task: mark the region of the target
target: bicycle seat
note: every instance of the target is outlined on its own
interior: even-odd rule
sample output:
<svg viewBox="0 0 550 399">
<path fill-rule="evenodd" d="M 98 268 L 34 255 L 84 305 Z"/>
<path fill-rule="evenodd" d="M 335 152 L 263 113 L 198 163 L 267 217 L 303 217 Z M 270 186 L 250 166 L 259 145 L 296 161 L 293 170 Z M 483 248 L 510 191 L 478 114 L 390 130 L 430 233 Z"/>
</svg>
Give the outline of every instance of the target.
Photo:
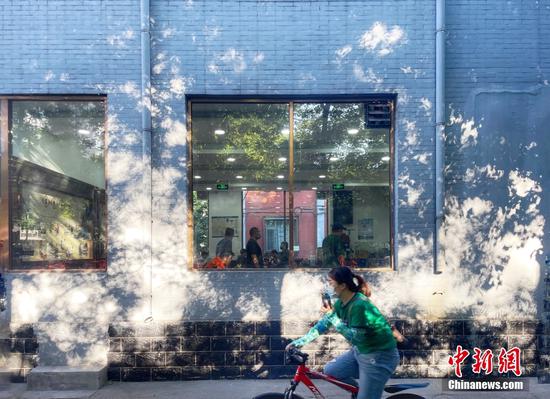
<svg viewBox="0 0 550 399">
<path fill-rule="evenodd" d="M 419 388 L 423 388 L 427 387 L 430 383 L 405 383 L 403 384 L 397 384 L 387 385 L 384 387 L 384 391 L 390 393 L 394 393 L 403 391 L 409 389 Z"/>
<path fill-rule="evenodd" d="M 285 362 L 288 364 L 305 364 L 308 359 L 309 355 L 300 351 L 296 348 L 292 348 L 285 352 Z"/>
</svg>

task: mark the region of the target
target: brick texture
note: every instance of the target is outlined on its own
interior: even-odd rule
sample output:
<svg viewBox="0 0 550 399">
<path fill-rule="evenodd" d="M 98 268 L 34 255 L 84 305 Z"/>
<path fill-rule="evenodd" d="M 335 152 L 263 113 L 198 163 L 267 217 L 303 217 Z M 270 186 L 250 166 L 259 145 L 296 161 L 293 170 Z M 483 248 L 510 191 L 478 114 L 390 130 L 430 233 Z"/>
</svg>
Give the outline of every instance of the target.
<svg viewBox="0 0 550 399">
<path fill-rule="evenodd" d="M 434 94 L 435 2 L 417 0 L 325 1 L 197 0 L 193 1 L 151 0 L 153 111 L 153 162 L 156 184 L 153 189 L 153 250 L 158 281 L 163 271 L 171 281 L 189 262 L 186 251 L 187 149 L 185 145 L 186 95 L 325 95 L 362 93 L 397 93 L 396 129 L 397 183 L 396 218 L 396 254 L 410 236 L 430 244 L 434 225 Z M 109 119 L 109 226 L 125 227 L 142 217 L 143 205 L 151 200 L 148 192 L 142 197 L 131 188 L 141 186 L 142 143 L 140 105 L 140 14 L 138 0 L 7 0 L 0 3 L 0 47 L 6 56 L 0 58 L 0 94 L 107 94 Z M 110 331 L 110 378 L 127 381 L 235 377 L 282 377 L 293 370 L 279 361 L 286 335 L 294 328 L 276 320 L 281 314 L 280 282 L 283 272 L 254 278 L 244 273 L 213 273 L 198 280 L 227 291 L 232 298 L 246 292 L 265 303 L 274 322 L 243 323 L 231 302 L 214 307 L 198 294 L 183 305 L 177 293 L 162 291 L 156 296 L 181 305 L 171 312 L 191 320 L 212 320 L 214 324 L 180 323 L 153 328 L 112 325 Z M 497 86 L 522 90 L 533 85 L 544 85 L 550 78 L 550 5 L 548 1 L 455 0 L 447 2 L 447 99 L 450 115 L 461 115 L 467 120 L 473 90 Z M 143 284 L 143 256 L 131 257 L 144 248 L 129 247 L 118 232 L 109 236 L 109 269 L 105 278 L 89 275 L 65 277 L 54 283 L 41 275 L 16 276 L 22 287 L 35 285 L 37 290 L 57 284 L 103 293 L 93 300 L 99 309 L 108 295 L 122 310 L 119 318 L 128 317 L 149 293 L 137 292 Z M 456 342 L 478 342 L 485 345 L 502 345 L 514 337 L 529 337 L 521 340 L 529 360 L 538 344 L 530 339 L 539 324 L 513 323 L 493 338 L 467 323 L 456 321 L 433 325 L 403 320 L 404 329 L 411 331 L 411 346 L 404 348 L 402 369 L 437 374 L 440 351 L 449 349 L 450 341 L 439 334 L 450 329 Z M 461 125 L 453 123 L 447 130 L 446 165 L 446 193 L 463 198 L 477 194 L 463 180 L 472 159 L 460 149 Z M 31 356 L 37 345 L 33 337 L 11 337 L 1 346 Z M 432 273 L 432 255 L 424 255 L 418 275 Z M 342 341 L 329 336 L 329 350 L 343 350 Z M 327 360 L 323 350 L 315 350 L 311 360 L 320 364 Z M 129 160 L 128 176 L 120 172 L 120 160 Z M 51 309 L 73 309 L 61 299 Z M 44 310 L 45 318 L 56 320 L 59 316 Z M 188 288 L 187 277 L 175 282 Z M 384 33 L 373 40 L 373 31 Z"/>
<path fill-rule="evenodd" d="M 246 334 L 236 334 L 231 330 L 237 322 L 224 322 L 208 323 L 219 326 L 224 323 L 225 328 L 209 329 L 196 328 L 192 333 L 189 324 L 204 326 L 205 322 L 185 323 L 186 329 L 180 329 L 181 323 L 156 324 L 154 330 L 158 335 L 152 336 L 145 331 L 141 336 L 120 337 L 115 331 L 132 331 L 125 326 L 112 325 L 110 330 L 111 350 L 109 354 L 109 376 L 110 380 L 135 381 L 237 378 L 289 378 L 295 373 L 295 366 L 285 363 L 284 346 L 293 339 L 302 335 L 305 331 L 299 323 L 286 323 L 285 331 L 265 330 L 265 322 L 246 322 Z M 463 374 L 473 377 L 477 376 L 471 370 L 474 348 L 491 349 L 495 355 L 495 363 L 501 348 L 510 349 L 516 345 L 522 352 L 521 363 L 523 374 L 533 376 L 539 359 L 537 353 L 541 346 L 542 323 L 538 320 L 514 320 L 494 322 L 490 326 L 469 320 L 442 320 L 428 321 L 399 319 L 392 321 L 408 339 L 398 347 L 402 359 L 395 375 L 402 377 L 443 377 L 452 375 L 452 367 L 447 362 L 458 344 L 472 353 L 462 367 Z M 349 349 L 349 345 L 338 335 L 329 334 L 321 337 L 303 349 L 309 356 L 308 365 L 320 369 L 331 359 Z M 133 343 L 136 338 L 159 343 L 145 352 L 133 349 L 132 345 L 127 345 L 128 350 L 119 352 L 119 341 Z M 179 346 L 173 343 L 177 341 L 201 343 L 199 345 Z M 184 330 L 191 333 L 175 337 L 172 332 Z M 272 324 L 281 324 L 276 320 Z"/>
<path fill-rule="evenodd" d="M 0 368 L 3 372 L 8 373 L 10 382 L 26 382 L 27 376 L 31 369 L 37 365 L 38 343 L 32 325 L 22 325 L 12 331 L 9 338 L 0 339 Z"/>
</svg>

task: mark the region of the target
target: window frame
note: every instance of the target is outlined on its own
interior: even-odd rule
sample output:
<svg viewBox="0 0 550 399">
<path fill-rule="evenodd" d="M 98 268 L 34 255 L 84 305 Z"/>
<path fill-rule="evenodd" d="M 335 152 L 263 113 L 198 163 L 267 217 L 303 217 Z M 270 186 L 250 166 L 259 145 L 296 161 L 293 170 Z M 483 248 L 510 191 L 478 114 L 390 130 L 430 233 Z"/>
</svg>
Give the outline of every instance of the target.
<svg viewBox="0 0 550 399">
<path fill-rule="evenodd" d="M 105 193 L 108 193 L 108 114 L 108 97 L 104 94 L 88 94 L 84 95 L 74 94 L 59 94 L 57 95 L 0 95 L 0 214 L 0 271 L 5 272 L 24 273 L 47 272 L 94 273 L 105 273 L 108 268 L 108 245 L 109 241 L 108 208 L 108 200 L 106 196 L 105 209 L 105 245 L 106 253 L 105 266 L 100 268 L 70 268 L 66 269 L 58 268 L 51 269 L 40 267 L 29 269 L 15 268 L 11 264 L 10 224 L 11 220 L 10 207 L 11 189 L 9 181 L 10 177 L 10 170 L 9 166 L 12 153 L 11 130 L 12 126 L 11 113 L 12 101 L 61 101 L 66 102 L 89 101 L 102 102 L 104 109 L 104 127 L 103 148 L 104 160 L 103 164 L 105 180 Z"/>
<path fill-rule="evenodd" d="M 187 268 L 193 271 L 194 253 L 194 232 L 193 209 L 193 160 L 192 105 L 199 103 L 266 103 L 289 104 L 289 110 L 290 133 L 289 140 L 289 166 L 294 164 L 294 139 L 294 104 L 327 102 L 325 103 L 354 103 L 378 100 L 384 100 L 390 103 L 389 151 L 390 155 L 389 167 L 390 173 L 389 179 L 390 203 L 390 266 L 360 269 L 366 272 L 377 271 L 396 271 L 395 258 L 395 198 L 396 194 L 395 189 L 395 115 L 397 111 L 397 93 L 370 93 L 366 94 L 333 95 L 217 95 L 190 94 L 185 96 L 186 116 L 186 139 L 188 163 L 186 176 L 187 180 L 187 223 L 188 245 L 187 251 L 188 257 Z M 289 207 L 293 205 L 293 171 L 289 169 Z M 252 268 L 242 269 L 201 269 L 196 271 L 213 272 L 247 270 L 256 270 Z M 327 268 L 309 268 L 290 266 L 286 268 L 277 270 L 291 270 L 296 269 L 314 271 L 327 270 Z M 293 234 L 292 227 L 289 234 Z"/>
</svg>

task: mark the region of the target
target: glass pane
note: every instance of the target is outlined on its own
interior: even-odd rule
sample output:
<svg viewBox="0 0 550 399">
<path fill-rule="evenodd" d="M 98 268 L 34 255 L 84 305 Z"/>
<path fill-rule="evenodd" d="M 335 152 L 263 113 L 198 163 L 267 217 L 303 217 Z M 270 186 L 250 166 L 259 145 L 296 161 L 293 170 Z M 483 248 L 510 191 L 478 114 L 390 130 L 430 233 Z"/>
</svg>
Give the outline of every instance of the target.
<svg viewBox="0 0 550 399">
<path fill-rule="evenodd" d="M 99 188 L 105 188 L 104 161 L 104 130 L 105 116 L 104 103 L 97 101 L 13 101 L 11 105 L 11 135 L 11 155 L 19 159 L 89 184 Z"/>
<path fill-rule="evenodd" d="M 105 244 L 106 236 L 104 153 L 105 132 L 104 128 L 105 112 L 104 103 L 100 101 L 12 101 L 11 106 L 10 208 L 11 266 L 18 269 L 49 268 L 102 268 L 106 266 Z"/>
<path fill-rule="evenodd" d="M 194 198 L 204 202 L 198 205 L 207 210 L 199 213 L 194 208 L 195 249 L 195 268 L 255 267 L 279 267 L 279 262 L 273 259 L 271 247 L 278 241 L 278 230 L 271 229 L 266 223 L 270 218 L 284 218 L 288 202 L 283 193 L 288 190 L 289 117 L 287 104 L 251 103 L 193 103 L 191 111 L 192 115 L 193 185 Z M 254 226 L 256 230 L 251 242 L 250 231 Z M 267 244 L 270 250 L 266 257 Z"/>
<path fill-rule="evenodd" d="M 390 146 L 389 135 L 390 103 L 380 102 L 363 103 L 308 103 L 295 105 L 295 196 L 308 196 L 308 203 L 295 204 L 294 213 L 311 214 L 307 222 L 301 216 L 300 229 L 315 232 L 308 236 L 301 237 L 300 252 L 296 257 L 296 264 L 304 266 L 331 267 L 342 263 L 359 267 L 390 267 Z"/>
</svg>

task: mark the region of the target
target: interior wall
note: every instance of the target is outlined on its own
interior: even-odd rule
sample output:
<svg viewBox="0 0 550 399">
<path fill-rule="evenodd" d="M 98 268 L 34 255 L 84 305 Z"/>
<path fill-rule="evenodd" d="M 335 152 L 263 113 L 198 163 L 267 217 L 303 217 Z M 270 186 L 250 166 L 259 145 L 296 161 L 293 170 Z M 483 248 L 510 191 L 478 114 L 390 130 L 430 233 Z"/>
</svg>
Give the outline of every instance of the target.
<svg viewBox="0 0 550 399">
<path fill-rule="evenodd" d="M 237 256 L 240 252 L 240 244 L 242 240 L 242 211 L 241 213 L 242 196 L 242 192 L 225 191 L 217 192 L 213 191 L 208 193 L 209 219 L 209 256 L 215 256 L 216 247 L 217 243 L 224 237 L 213 237 L 212 223 L 213 217 L 237 217 L 238 219 L 235 235 L 232 241 L 232 245 L 233 253 Z"/>
</svg>

